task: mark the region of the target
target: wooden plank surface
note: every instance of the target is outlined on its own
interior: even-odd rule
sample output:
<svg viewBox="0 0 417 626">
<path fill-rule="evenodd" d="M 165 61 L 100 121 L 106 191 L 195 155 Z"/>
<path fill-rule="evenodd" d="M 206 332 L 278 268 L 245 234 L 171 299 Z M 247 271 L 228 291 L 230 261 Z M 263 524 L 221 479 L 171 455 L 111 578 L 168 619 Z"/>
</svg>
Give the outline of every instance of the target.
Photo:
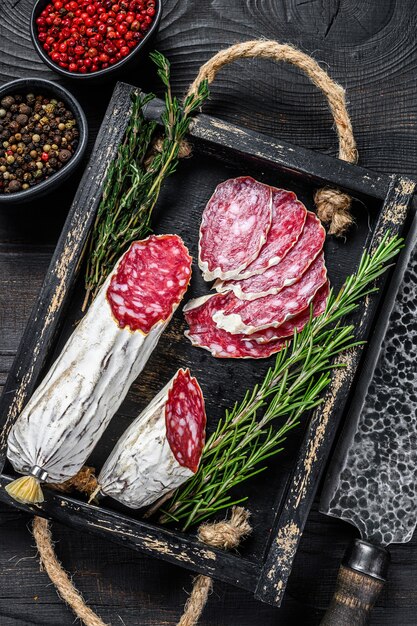
<svg viewBox="0 0 417 626">
<path fill-rule="evenodd" d="M 360 0 L 265 0 L 261 2 L 222 0 L 204 3 L 193 0 L 167 0 L 164 4 L 164 16 L 156 47 L 172 59 L 175 92 L 183 93 L 201 64 L 220 48 L 235 42 L 261 36 L 294 43 L 330 68 L 332 75 L 346 87 L 362 165 L 378 171 L 417 175 L 417 157 L 415 12 L 412 0 L 381 0 L 377 3 L 365 3 Z M 80 534 L 56 525 L 57 551 L 86 597 L 106 621 L 116 624 L 176 624 L 191 579 L 188 572 Z M 298 71 L 264 61 L 245 61 L 223 70 L 214 84 L 207 112 L 223 119 L 305 147 L 336 154 L 336 144 L 331 118 L 322 97 Z M 77 176 L 57 193 L 29 207 L 3 210 L 0 219 L 0 382 L 4 380 L 76 188 Z M 248 593 L 217 584 L 202 621 L 202 625 L 296 624 L 317 625 L 331 594 L 342 552 L 355 531 L 349 527 L 313 512 L 300 546 L 283 608 L 278 611 L 255 601 Z M 73 615 L 64 608 L 37 565 L 27 525 L 28 518 L 2 506 L 0 510 L 0 625 L 9 626 L 73 624 Z M 27 26 L 32 0 L 2 0 L 0 17 L 0 81 L 30 75 L 56 78 L 38 61 L 29 41 Z M 417 541 L 393 548 L 390 581 L 372 618 L 372 624 L 383 626 L 394 623 L 404 626 L 414 625 L 417 608 Z M 93 90 L 67 83 L 84 106 L 91 127 L 90 148 L 106 107 L 114 83 Z M 130 82 L 161 93 L 146 63 L 126 77 Z"/>
</svg>

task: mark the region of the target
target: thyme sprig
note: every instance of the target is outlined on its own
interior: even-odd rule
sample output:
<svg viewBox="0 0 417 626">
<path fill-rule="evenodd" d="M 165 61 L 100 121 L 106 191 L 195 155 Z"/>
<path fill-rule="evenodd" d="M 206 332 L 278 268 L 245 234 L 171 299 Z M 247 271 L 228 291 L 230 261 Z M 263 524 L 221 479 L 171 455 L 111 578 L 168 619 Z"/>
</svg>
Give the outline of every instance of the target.
<svg viewBox="0 0 417 626">
<path fill-rule="evenodd" d="M 196 93 L 189 95 L 182 104 L 172 93 L 170 83 L 170 64 L 162 54 L 155 52 L 150 55 L 158 69 L 158 74 L 165 88 L 165 108 L 161 116 L 162 126 L 162 137 L 157 137 L 157 123 L 145 118 L 144 107 L 154 98 L 154 94 L 144 95 L 138 92 L 134 97 L 131 119 L 116 158 L 109 167 L 102 197 L 95 222 L 89 246 L 85 283 L 86 293 L 84 308 L 86 307 L 90 297 L 94 297 L 113 267 L 117 259 L 135 239 L 141 239 L 150 233 L 150 219 L 158 198 L 163 181 L 176 170 L 179 158 L 180 146 L 188 130 L 193 114 L 202 104 L 208 96 L 207 80 L 201 83 Z M 158 150 L 153 149 L 158 139 Z"/>
<path fill-rule="evenodd" d="M 265 461 L 281 451 L 288 432 L 298 425 L 302 415 L 321 404 L 321 393 L 330 382 L 332 369 L 343 366 L 334 364 L 334 357 L 359 344 L 355 338 L 354 325 L 342 325 L 341 319 L 356 309 L 361 299 L 378 289 L 373 281 L 386 271 L 388 262 L 400 251 L 402 239 L 386 234 L 373 254 L 364 253 L 356 273 L 348 277 L 341 290 L 336 294 L 331 291 L 324 313 L 309 322 L 277 356 L 274 364 L 268 371 L 262 383 L 247 392 L 242 401 L 226 412 L 205 445 L 199 470 L 190 480 L 177 490 L 163 508 L 160 523 L 177 522 L 185 529 L 201 522 L 215 513 L 247 498 L 234 499 L 229 493 L 234 487 L 266 469 Z M 278 428 L 272 422 L 278 419 L 282 420 Z M 258 413 L 262 411 L 262 417 L 258 420 Z"/>
</svg>

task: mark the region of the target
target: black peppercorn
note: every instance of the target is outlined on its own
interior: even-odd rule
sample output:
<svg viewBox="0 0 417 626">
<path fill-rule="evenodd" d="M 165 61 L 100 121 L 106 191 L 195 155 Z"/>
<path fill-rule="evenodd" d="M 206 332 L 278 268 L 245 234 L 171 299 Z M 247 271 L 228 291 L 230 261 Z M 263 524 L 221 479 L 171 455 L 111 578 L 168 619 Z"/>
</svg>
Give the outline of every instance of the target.
<svg viewBox="0 0 417 626">
<path fill-rule="evenodd" d="M 16 122 L 21 126 L 27 125 L 26 124 L 28 120 L 28 116 L 25 114 L 20 113 L 20 114 L 16 116 Z"/>
<path fill-rule="evenodd" d="M 30 107 L 27 104 L 23 103 L 19 105 L 19 111 L 20 113 L 25 115 L 28 116 L 30 115 L 32 111 Z"/>
<path fill-rule="evenodd" d="M 21 187 L 21 185 L 20 181 L 16 180 L 11 180 L 8 186 L 8 190 L 11 192 L 13 192 L 20 191 Z"/>
<path fill-rule="evenodd" d="M 1 101 L 0 103 L 3 108 L 8 109 L 15 103 L 15 100 L 13 96 L 5 96 Z"/>
<path fill-rule="evenodd" d="M 61 163 L 65 163 L 66 162 L 70 159 L 71 155 L 71 153 L 70 151 L 66 149 L 63 149 L 59 151 L 59 155 L 58 156 L 60 162 L 61 160 Z"/>
</svg>

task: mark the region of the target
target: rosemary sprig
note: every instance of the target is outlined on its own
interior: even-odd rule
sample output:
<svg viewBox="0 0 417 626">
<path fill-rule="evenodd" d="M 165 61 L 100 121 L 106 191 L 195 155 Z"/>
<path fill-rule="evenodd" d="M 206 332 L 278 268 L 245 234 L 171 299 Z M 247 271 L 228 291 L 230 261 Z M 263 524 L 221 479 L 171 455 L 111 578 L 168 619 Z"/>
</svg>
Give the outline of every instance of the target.
<svg viewBox="0 0 417 626">
<path fill-rule="evenodd" d="M 147 96 L 137 93 L 134 98 L 131 119 L 117 157 L 109 168 L 90 243 L 85 281 L 86 293 L 84 308 L 86 307 L 90 297 L 94 297 L 118 258 L 127 248 L 133 240 L 143 238 L 149 234 L 151 215 L 159 196 L 162 183 L 177 167 L 181 143 L 187 133 L 193 114 L 201 105 L 208 96 L 207 80 L 201 83 L 196 93 L 188 96 L 182 105 L 172 93 L 170 83 L 170 64 L 162 54 L 155 52 L 150 55 L 158 69 L 158 74 L 165 88 L 165 109 L 161 117 L 163 128 L 163 135 L 158 141 L 158 150 L 153 149 L 156 138 L 156 123 L 145 118 L 144 107 L 155 97 L 151 94 Z"/>
<path fill-rule="evenodd" d="M 330 372 L 336 366 L 333 360 L 335 356 L 359 344 L 355 338 L 353 325 L 341 325 L 341 319 L 357 308 L 360 300 L 377 289 L 373 283 L 387 268 L 387 264 L 399 251 L 403 242 L 397 236 L 390 238 L 387 233 L 372 256 L 364 252 L 357 273 L 348 277 L 338 295 L 331 291 L 325 312 L 308 323 L 301 333 L 296 334 L 290 344 L 277 355 L 275 363 L 268 371 L 262 383 L 246 393 L 241 403 L 228 410 L 205 445 L 199 470 L 190 480 L 177 490 L 162 510 L 161 523 L 180 522 L 184 529 L 201 522 L 218 511 L 245 500 L 247 498 L 233 499 L 229 492 L 232 488 L 264 470 L 266 460 L 283 449 L 282 445 L 289 431 L 297 425 L 302 415 L 320 404 L 322 391 L 330 383 Z M 283 420 L 278 429 L 271 423 L 278 418 Z M 256 418 L 261 409 L 263 414 L 260 420 Z"/>
</svg>

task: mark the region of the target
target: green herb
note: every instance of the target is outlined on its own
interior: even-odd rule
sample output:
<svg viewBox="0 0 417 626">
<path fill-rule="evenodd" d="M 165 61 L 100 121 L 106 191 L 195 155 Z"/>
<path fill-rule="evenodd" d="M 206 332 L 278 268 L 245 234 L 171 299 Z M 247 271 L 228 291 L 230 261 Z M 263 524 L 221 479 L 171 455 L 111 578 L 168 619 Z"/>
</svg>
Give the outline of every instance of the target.
<svg viewBox="0 0 417 626">
<path fill-rule="evenodd" d="M 161 523 L 180 522 L 184 529 L 201 522 L 218 511 L 247 499 L 234 500 L 229 492 L 232 488 L 266 469 L 265 460 L 283 450 L 282 445 L 289 431 L 297 425 L 302 415 L 320 404 L 322 391 L 329 384 L 331 371 L 335 368 L 334 357 L 358 344 L 355 338 L 353 325 L 341 325 L 341 319 L 357 308 L 359 300 L 378 289 L 371 284 L 387 269 L 387 264 L 399 251 L 402 245 L 402 239 L 386 235 L 372 255 L 364 253 L 356 274 L 349 277 L 338 294 L 330 293 L 325 312 L 309 322 L 277 356 L 274 366 L 269 369 L 263 382 L 247 392 L 243 400 L 227 412 L 205 445 L 199 470 L 192 478 L 175 492 L 162 511 Z M 278 419 L 285 420 L 278 428 L 270 422 Z M 263 416 L 258 421 L 257 414 L 263 409 Z"/>
<path fill-rule="evenodd" d="M 165 108 L 161 116 L 163 135 L 158 141 L 158 150 L 154 150 L 156 135 L 156 123 L 145 118 L 144 107 L 154 98 L 153 94 L 144 97 L 141 93 L 135 95 L 131 119 L 117 157 L 109 169 L 101 202 L 98 211 L 89 248 L 85 285 L 86 289 L 85 308 L 90 297 L 94 297 L 120 256 L 134 239 L 141 239 L 149 234 L 152 211 L 158 199 L 162 183 L 166 177 L 174 172 L 178 163 L 180 146 L 188 130 L 193 114 L 201 105 L 208 96 L 207 80 L 201 83 L 196 93 L 188 96 L 182 105 L 172 94 L 170 84 L 170 64 L 164 56 L 156 52 L 150 55 L 157 66 L 159 76 L 165 87 Z"/>
</svg>

